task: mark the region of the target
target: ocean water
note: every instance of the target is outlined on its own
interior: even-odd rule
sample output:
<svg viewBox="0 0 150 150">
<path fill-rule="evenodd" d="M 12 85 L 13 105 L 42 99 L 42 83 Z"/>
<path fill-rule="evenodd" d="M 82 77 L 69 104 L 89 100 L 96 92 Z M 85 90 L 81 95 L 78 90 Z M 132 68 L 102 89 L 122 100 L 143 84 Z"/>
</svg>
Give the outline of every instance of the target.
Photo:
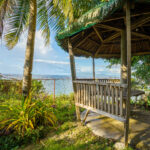
<svg viewBox="0 0 150 150">
<path fill-rule="evenodd" d="M 45 89 L 45 92 L 49 94 L 53 94 L 54 92 L 54 78 L 55 80 L 55 93 L 56 95 L 65 94 L 69 94 L 73 92 L 72 81 L 70 76 L 58 75 L 33 75 L 33 79 L 41 79 Z M 17 79 L 21 80 L 22 79 L 22 75 L 16 74 L 3 74 L 5 75 L 1 75 L 8 79 Z M 117 79 L 120 77 L 112 74 L 96 74 L 96 78 L 117 78 Z M 82 75 L 81 77 L 81 75 L 77 78 L 92 78 L 92 74 L 87 74 L 85 75 L 86 74 Z M 47 80 L 44 80 L 45 79 Z"/>
<path fill-rule="evenodd" d="M 71 79 L 59 79 L 57 80 L 56 78 L 55 83 L 55 93 L 56 95 L 65 94 L 69 94 L 73 92 L 72 82 Z M 53 94 L 54 92 L 54 80 L 42 80 L 43 86 L 44 84 L 45 92 L 49 94 Z"/>
</svg>

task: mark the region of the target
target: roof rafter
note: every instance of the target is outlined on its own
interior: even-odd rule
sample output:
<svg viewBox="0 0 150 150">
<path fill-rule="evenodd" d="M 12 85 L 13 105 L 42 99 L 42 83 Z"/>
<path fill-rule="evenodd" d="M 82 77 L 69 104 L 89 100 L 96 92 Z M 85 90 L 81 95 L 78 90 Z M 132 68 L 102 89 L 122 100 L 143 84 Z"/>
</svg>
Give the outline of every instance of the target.
<svg viewBox="0 0 150 150">
<path fill-rule="evenodd" d="M 144 24 L 150 21 L 150 16 L 145 16 L 141 18 L 136 21 L 135 22 L 131 27 L 132 30 L 143 25 Z"/>
<path fill-rule="evenodd" d="M 73 48 L 77 48 L 79 46 L 83 43 L 85 42 L 83 41 L 86 41 L 89 37 L 90 36 L 94 33 L 92 32 L 90 32 L 87 36 L 80 41 L 74 46 L 73 47 Z"/>
<path fill-rule="evenodd" d="M 93 26 L 93 28 L 98 37 L 103 44 L 103 39 L 99 32 L 95 26 Z"/>
<path fill-rule="evenodd" d="M 89 56 L 93 57 L 93 54 L 89 52 L 88 52 L 85 50 L 78 48 L 73 48 L 80 52 Z"/>
</svg>

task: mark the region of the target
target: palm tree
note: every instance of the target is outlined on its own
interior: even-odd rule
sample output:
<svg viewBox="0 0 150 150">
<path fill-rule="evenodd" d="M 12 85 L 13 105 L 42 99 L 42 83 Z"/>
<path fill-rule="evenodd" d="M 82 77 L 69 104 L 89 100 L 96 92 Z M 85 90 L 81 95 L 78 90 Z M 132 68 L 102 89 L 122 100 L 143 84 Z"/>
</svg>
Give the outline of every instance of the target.
<svg viewBox="0 0 150 150">
<path fill-rule="evenodd" d="M 18 42 L 20 37 L 25 30 L 28 29 L 27 43 L 26 47 L 25 58 L 24 68 L 23 81 L 23 88 L 22 86 L 24 96 L 26 96 L 29 94 L 31 86 L 32 74 L 32 69 L 34 53 L 34 47 L 36 30 L 37 28 L 41 30 L 42 31 L 42 35 L 45 40 L 45 45 L 48 45 L 50 41 L 50 25 L 57 30 L 63 27 L 64 25 L 62 20 L 63 16 L 61 15 L 59 7 L 55 7 L 55 9 L 53 9 L 53 4 L 51 0 L 47 1 L 48 0 L 11 0 L 16 2 L 17 3 L 13 6 L 12 11 L 9 16 L 7 20 L 8 25 L 7 29 L 7 33 L 5 35 L 6 46 L 10 49 L 14 48 L 14 47 Z M 56 23 L 55 21 L 57 21 L 57 25 Z M 59 15 L 57 14 L 60 13 Z"/>
<path fill-rule="evenodd" d="M 20 37 L 25 30 L 28 29 L 28 33 L 26 49 L 25 56 L 24 70 L 23 79 L 23 93 L 26 97 L 29 94 L 31 86 L 32 74 L 32 69 L 34 52 L 34 48 L 36 29 L 39 28 L 42 32 L 43 37 L 45 40 L 45 44 L 48 45 L 50 41 L 50 26 L 56 30 L 58 30 L 62 29 L 67 25 L 71 23 L 74 19 L 78 18 L 81 14 L 85 12 L 92 7 L 99 3 L 100 0 L 95 0 L 91 1 L 87 0 L 81 0 L 77 1 L 71 0 L 0 0 L 4 2 L 8 2 L 12 1 L 14 3 L 11 7 L 11 12 L 8 17 L 7 20 L 8 27 L 7 28 L 7 32 L 5 35 L 6 46 L 10 49 L 12 49 L 18 42 Z M 2 5 L 0 2 L 0 9 Z M 80 11 L 78 8 L 80 5 Z M 6 13 L 6 8 L 5 11 Z"/>
</svg>

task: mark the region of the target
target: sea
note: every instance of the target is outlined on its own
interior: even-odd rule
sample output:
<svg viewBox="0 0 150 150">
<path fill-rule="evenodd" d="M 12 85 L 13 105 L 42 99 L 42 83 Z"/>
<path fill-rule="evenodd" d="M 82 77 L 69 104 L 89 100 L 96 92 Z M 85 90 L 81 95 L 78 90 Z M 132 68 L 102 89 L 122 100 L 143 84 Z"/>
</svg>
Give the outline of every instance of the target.
<svg viewBox="0 0 150 150">
<path fill-rule="evenodd" d="M 55 93 L 56 95 L 69 94 L 73 92 L 72 81 L 70 76 L 64 75 L 33 75 L 33 79 L 37 79 L 41 80 L 45 89 L 45 92 L 49 94 L 54 94 L 54 90 L 55 88 Z M 22 75 L 18 74 L 0 74 L 1 79 L 2 78 L 13 79 L 22 79 Z M 112 76 L 114 75 L 109 76 L 109 75 L 102 74 L 100 75 L 96 75 L 96 78 L 120 78 L 117 76 Z M 92 75 L 91 74 L 81 75 L 77 78 L 92 78 Z M 55 79 L 55 83 L 54 81 Z"/>
</svg>

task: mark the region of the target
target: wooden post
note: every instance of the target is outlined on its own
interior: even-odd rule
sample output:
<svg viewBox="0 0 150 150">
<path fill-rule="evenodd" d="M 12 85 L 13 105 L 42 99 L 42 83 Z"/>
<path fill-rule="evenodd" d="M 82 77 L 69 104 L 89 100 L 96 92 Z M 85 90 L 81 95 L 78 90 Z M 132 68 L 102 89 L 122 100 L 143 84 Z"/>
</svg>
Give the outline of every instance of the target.
<svg viewBox="0 0 150 150">
<path fill-rule="evenodd" d="M 95 61 L 94 57 L 92 58 L 93 62 L 92 60 L 93 64 L 93 78 L 95 81 Z"/>
<path fill-rule="evenodd" d="M 76 89 L 77 91 L 75 83 L 73 83 L 74 80 L 76 80 L 76 76 L 75 63 L 73 51 L 71 41 L 70 43 L 70 39 L 68 39 L 68 48 L 70 59 L 70 63 L 71 73 L 72 79 L 73 88 L 75 96 L 74 97 L 76 98 Z M 76 106 L 76 110 L 77 120 L 80 121 L 80 110 L 78 106 Z M 76 103 L 76 99 L 75 100 Z"/>
<path fill-rule="evenodd" d="M 127 34 L 126 32 L 127 38 L 127 86 L 128 84 L 127 93 L 126 108 L 126 114 L 125 129 L 125 146 L 128 146 L 128 141 L 129 125 L 130 109 L 130 103 L 131 87 L 131 23 L 130 8 L 130 0 L 126 0 L 126 30 Z"/>
<path fill-rule="evenodd" d="M 126 31 L 124 28 L 121 33 L 121 83 L 123 84 L 127 84 L 127 53 L 126 38 Z"/>
</svg>

